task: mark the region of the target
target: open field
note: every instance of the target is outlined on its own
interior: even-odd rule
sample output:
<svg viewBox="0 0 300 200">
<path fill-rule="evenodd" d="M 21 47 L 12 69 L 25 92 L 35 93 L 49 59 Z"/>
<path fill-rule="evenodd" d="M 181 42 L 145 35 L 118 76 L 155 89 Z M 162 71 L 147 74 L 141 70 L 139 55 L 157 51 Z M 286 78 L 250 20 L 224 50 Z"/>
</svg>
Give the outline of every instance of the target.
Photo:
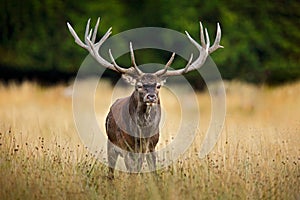
<svg viewBox="0 0 300 200">
<path fill-rule="evenodd" d="M 118 172 L 114 181 L 106 178 L 107 168 L 89 153 L 81 142 L 77 134 L 72 115 L 72 101 L 65 86 L 59 86 L 44 88 L 33 83 L 26 82 L 21 85 L 11 84 L 7 87 L 0 84 L 0 199 L 300 199 L 300 82 L 287 85 L 276 88 L 258 87 L 237 82 L 226 83 L 227 93 L 227 114 L 225 126 L 219 141 L 211 153 L 204 159 L 199 159 L 197 155 L 210 118 L 210 98 L 207 92 L 197 94 L 201 115 L 201 125 L 194 143 L 180 159 L 166 169 L 158 172 L 158 177 L 154 177 L 150 174 L 134 175 Z M 178 121 L 178 102 L 166 91 L 162 91 L 161 97 L 164 108 L 168 114 L 158 149 L 171 138 Z M 102 98 L 112 94 L 112 90 L 109 84 L 104 84 L 102 88 L 98 88 L 95 98 L 97 117 L 103 129 L 104 120 L 111 102 L 109 98 Z"/>
</svg>

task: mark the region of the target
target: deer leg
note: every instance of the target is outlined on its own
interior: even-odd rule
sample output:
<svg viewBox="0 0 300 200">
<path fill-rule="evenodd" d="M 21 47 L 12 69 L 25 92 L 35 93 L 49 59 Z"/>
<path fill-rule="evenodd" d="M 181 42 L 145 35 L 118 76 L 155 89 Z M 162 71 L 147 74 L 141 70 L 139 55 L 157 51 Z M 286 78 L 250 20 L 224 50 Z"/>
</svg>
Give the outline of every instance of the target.
<svg viewBox="0 0 300 200">
<path fill-rule="evenodd" d="M 134 171 L 134 167 L 136 163 L 135 164 L 135 160 L 131 157 L 133 157 L 131 152 L 128 152 L 124 158 L 125 165 L 127 170 L 131 173 Z"/>
<path fill-rule="evenodd" d="M 113 144 L 112 143 L 108 141 L 107 146 L 107 151 L 108 161 L 109 169 L 108 176 L 111 180 L 112 179 L 114 178 L 114 171 L 118 156 L 118 154 L 115 149 Z"/>
<path fill-rule="evenodd" d="M 124 159 L 126 168 L 127 168 L 127 171 L 128 169 L 130 173 L 134 173 L 135 172 L 137 173 L 141 171 L 142 166 L 144 158 L 144 156 L 142 154 L 129 152 L 129 154 L 128 152 Z"/>
<path fill-rule="evenodd" d="M 143 164 L 144 159 L 144 155 L 143 154 L 139 154 L 138 156 L 137 163 L 137 172 L 140 172 Z"/>
<path fill-rule="evenodd" d="M 155 147 L 158 141 L 158 137 L 156 140 L 153 140 L 149 141 L 148 148 L 149 146 L 149 151 L 146 155 L 146 160 L 148 165 L 149 171 L 157 173 L 156 172 L 156 161 L 157 155 L 155 151 Z"/>
<path fill-rule="evenodd" d="M 152 151 L 147 154 L 146 155 L 146 159 L 148 166 L 149 170 L 152 171 L 156 171 L 156 153 Z"/>
</svg>

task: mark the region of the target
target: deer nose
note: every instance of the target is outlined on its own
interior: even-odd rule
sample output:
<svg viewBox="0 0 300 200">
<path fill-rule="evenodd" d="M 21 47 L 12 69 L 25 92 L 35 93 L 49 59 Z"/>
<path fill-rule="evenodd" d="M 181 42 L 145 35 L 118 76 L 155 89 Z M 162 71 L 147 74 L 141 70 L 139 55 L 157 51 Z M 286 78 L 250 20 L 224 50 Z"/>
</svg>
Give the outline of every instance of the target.
<svg viewBox="0 0 300 200">
<path fill-rule="evenodd" d="M 153 103 L 154 102 L 156 102 L 157 98 L 158 97 L 154 94 L 148 94 L 147 96 L 147 100 Z"/>
</svg>

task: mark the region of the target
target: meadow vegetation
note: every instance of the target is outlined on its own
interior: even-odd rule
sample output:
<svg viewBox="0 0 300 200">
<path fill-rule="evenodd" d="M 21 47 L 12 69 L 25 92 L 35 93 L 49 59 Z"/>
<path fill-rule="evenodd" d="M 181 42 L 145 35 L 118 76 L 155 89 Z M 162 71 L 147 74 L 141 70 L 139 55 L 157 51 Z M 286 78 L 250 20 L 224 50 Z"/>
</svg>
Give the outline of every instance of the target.
<svg viewBox="0 0 300 200">
<path fill-rule="evenodd" d="M 280 87 L 256 86 L 234 81 L 226 83 L 227 97 L 227 114 L 223 132 L 217 144 L 211 153 L 203 159 L 199 159 L 198 153 L 210 119 L 210 98 L 207 92 L 197 93 L 201 115 L 201 123 L 195 140 L 190 148 L 176 161 L 164 170 L 159 170 L 157 177 L 147 174 L 133 175 L 117 171 L 114 181 L 106 178 L 107 168 L 96 159 L 85 147 L 79 138 L 74 124 L 72 112 L 72 101 L 67 88 L 63 85 L 44 88 L 34 83 L 26 82 L 20 85 L 12 84 L 0 87 L 0 199 L 300 199 L 300 193 L 300 82 L 292 83 Z M 176 128 L 178 112 L 178 103 L 174 97 L 163 89 L 161 96 L 164 109 L 168 113 L 158 148 L 169 142 Z M 96 90 L 96 111 L 99 124 L 103 130 L 105 117 L 112 99 L 102 97 L 110 97 L 113 91 L 108 82 Z"/>
</svg>

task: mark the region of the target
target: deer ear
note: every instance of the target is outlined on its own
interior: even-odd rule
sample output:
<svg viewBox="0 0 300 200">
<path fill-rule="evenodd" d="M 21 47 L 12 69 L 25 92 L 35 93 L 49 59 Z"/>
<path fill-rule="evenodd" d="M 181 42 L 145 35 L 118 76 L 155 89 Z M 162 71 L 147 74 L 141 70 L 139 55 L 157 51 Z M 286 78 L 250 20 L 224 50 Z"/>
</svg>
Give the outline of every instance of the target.
<svg viewBox="0 0 300 200">
<path fill-rule="evenodd" d="M 130 84 L 133 85 L 137 84 L 136 83 L 136 77 L 133 75 L 126 74 L 122 74 L 122 76 L 123 80 L 124 80 Z"/>
<path fill-rule="evenodd" d="M 166 83 L 167 77 L 161 77 L 160 80 L 161 87 L 162 86 Z"/>
</svg>

